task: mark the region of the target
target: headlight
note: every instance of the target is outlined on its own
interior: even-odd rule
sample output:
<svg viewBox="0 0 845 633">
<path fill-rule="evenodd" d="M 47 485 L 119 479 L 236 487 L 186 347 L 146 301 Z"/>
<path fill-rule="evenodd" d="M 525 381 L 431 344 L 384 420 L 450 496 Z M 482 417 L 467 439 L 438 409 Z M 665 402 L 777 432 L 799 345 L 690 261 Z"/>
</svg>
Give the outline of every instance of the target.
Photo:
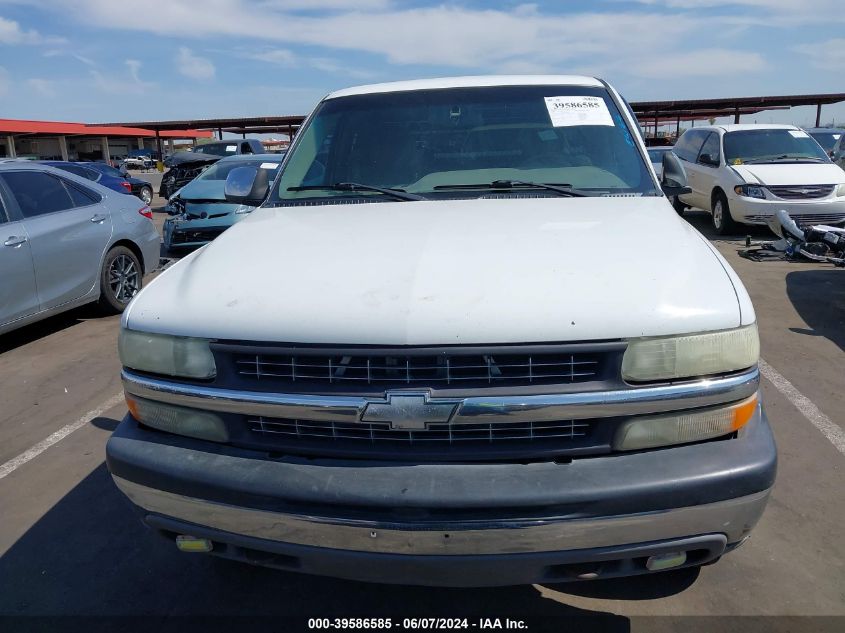
<svg viewBox="0 0 845 633">
<path fill-rule="evenodd" d="M 723 436 L 737 431 L 750 421 L 754 414 L 758 403 L 757 394 L 745 400 L 728 406 L 708 408 L 703 410 L 637 417 L 623 423 L 617 431 L 613 441 L 613 450 L 626 451 L 696 442 Z"/>
<path fill-rule="evenodd" d="M 766 199 L 765 188 L 757 185 L 750 185 L 746 184 L 744 185 L 738 185 L 734 187 L 735 193 L 742 196 L 762 199 Z"/>
<path fill-rule="evenodd" d="M 213 413 L 172 405 L 136 397 L 130 394 L 126 394 L 126 401 L 130 412 L 135 419 L 144 425 L 164 431 L 190 437 L 219 442 L 228 442 L 228 432 L 222 419 Z"/>
<path fill-rule="evenodd" d="M 250 205 L 243 205 L 243 204 L 238 206 L 235 210 L 234 214 L 244 214 L 249 213 L 255 209 L 256 208 Z"/>
<path fill-rule="evenodd" d="M 749 326 L 723 331 L 668 337 L 631 339 L 623 356 L 622 373 L 624 379 L 631 382 L 652 381 L 711 375 L 753 367 L 759 361 L 759 340 L 756 322 Z"/>
<path fill-rule="evenodd" d="M 838 196 L 845 196 L 845 183 L 837 185 L 837 186 L 835 190 L 835 195 Z"/>
<path fill-rule="evenodd" d="M 121 329 L 118 342 L 120 360 L 124 366 L 141 371 L 182 377 L 206 379 L 216 376 L 216 366 L 207 340 L 148 333 L 125 329 Z"/>
</svg>

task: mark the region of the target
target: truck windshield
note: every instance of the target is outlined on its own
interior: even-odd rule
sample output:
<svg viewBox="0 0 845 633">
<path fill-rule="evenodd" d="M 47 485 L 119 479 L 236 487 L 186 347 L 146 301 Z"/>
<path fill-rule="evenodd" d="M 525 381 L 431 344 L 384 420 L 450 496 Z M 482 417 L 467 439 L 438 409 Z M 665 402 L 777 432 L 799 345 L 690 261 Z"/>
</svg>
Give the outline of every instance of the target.
<svg viewBox="0 0 845 633">
<path fill-rule="evenodd" d="M 354 196 L 389 200 L 397 198 L 386 193 L 346 186 L 350 183 L 411 193 L 431 199 L 487 196 L 492 188 L 504 195 L 525 195 L 534 182 L 538 186 L 529 195 L 557 195 L 541 184 L 567 187 L 586 195 L 628 194 L 658 194 L 632 134 L 605 88 L 551 85 L 457 88 L 356 95 L 325 100 L 302 131 L 269 202 L 290 203 Z M 520 183 L 504 188 L 502 183 Z"/>
<path fill-rule="evenodd" d="M 727 132 L 724 136 L 724 147 L 727 164 L 753 164 L 795 162 L 829 162 L 828 157 L 816 141 L 807 133 L 801 130 L 785 129 L 757 129 Z"/>
</svg>

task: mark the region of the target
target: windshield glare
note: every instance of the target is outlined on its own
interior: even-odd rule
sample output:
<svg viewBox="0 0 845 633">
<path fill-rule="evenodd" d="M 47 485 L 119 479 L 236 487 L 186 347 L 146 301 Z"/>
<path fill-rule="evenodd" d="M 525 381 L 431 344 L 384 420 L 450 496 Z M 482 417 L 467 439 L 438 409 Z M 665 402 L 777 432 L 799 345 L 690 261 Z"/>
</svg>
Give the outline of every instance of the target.
<svg viewBox="0 0 845 633">
<path fill-rule="evenodd" d="M 761 129 L 759 130 L 746 130 L 729 132 L 724 135 L 724 147 L 727 164 L 739 164 L 751 161 L 758 162 L 783 162 L 783 157 L 800 162 L 803 158 L 815 162 L 821 160 L 828 163 L 828 157 L 819 145 L 809 134 L 800 130 L 778 129 Z"/>
<path fill-rule="evenodd" d="M 526 181 L 561 184 L 596 193 L 652 193 L 655 188 L 629 129 L 609 95 L 603 88 L 568 86 L 514 86 L 444 89 L 348 96 L 324 101 L 301 134 L 271 199 L 290 201 L 302 198 L 351 196 L 384 197 L 379 192 L 339 191 L 312 188 L 340 183 L 356 183 L 387 188 L 398 188 L 430 198 L 483 195 L 489 191 L 448 190 L 451 185 L 484 185 L 497 181 Z M 546 97 L 569 97 L 568 102 L 591 104 L 602 113 L 582 125 L 571 118 L 557 117 L 557 127 L 552 122 L 553 105 L 547 106 Z"/>
<path fill-rule="evenodd" d="M 229 173 L 235 168 L 247 166 L 258 167 L 272 170 L 268 177 L 272 180 L 278 172 L 282 160 L 274 161 L 254 160 L 237 160 L 216 162 L 210 166 L 197 177 L 198 180 L 212 180 L 225 181 Z"/>
</svg>

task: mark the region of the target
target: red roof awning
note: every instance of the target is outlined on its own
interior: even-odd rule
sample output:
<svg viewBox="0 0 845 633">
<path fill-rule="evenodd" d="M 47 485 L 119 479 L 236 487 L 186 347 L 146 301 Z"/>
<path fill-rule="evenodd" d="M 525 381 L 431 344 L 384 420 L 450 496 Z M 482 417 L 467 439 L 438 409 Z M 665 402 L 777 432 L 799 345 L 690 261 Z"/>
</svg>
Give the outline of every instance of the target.
<svg viewBox="0 0 845 633">
<path fill-rule="evenodd" d="M 75 135 L 129 137 L 156 137 L 155 132 L 147 129 L 121 126 L 91 126 L 79 123 L 0 119 L 0 133 L 9 134 L 22 134 L 63 135 L 70 136 Z M 162 138 L 209 138 L 213 136 L 212 131 L 188 130 L 170 130 L 159 133 Z"/>
</svg>

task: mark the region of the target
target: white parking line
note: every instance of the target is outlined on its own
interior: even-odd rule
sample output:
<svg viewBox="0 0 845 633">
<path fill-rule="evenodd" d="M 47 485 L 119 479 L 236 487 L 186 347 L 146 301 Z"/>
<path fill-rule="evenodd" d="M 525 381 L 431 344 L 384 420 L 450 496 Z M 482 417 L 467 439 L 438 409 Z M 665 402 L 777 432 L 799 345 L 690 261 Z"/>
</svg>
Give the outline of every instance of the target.
<svg viewBox="0 0 845 633">
<path fill-rule="evenodd" d="M 760 359 L 759 364 L 761 372 L 804 416 L 836 447 L 839 452 L 845 455 L 845 431 L 822 412 L 818 408 L 810 399 L 805 396 L 789 381 L 764 360 Z"/>
<path fill-rule="evenodd" d="M 113 396 L 96 408 L 86 413 L 76 421 L 63 427 L 17 456 L 6 462 L 0 466 L 0 480 L 8 475 L 72 433 L 86 425 L 94 418 L 124 401 L 124 394 L 120 393 Z"/>
</svg>

